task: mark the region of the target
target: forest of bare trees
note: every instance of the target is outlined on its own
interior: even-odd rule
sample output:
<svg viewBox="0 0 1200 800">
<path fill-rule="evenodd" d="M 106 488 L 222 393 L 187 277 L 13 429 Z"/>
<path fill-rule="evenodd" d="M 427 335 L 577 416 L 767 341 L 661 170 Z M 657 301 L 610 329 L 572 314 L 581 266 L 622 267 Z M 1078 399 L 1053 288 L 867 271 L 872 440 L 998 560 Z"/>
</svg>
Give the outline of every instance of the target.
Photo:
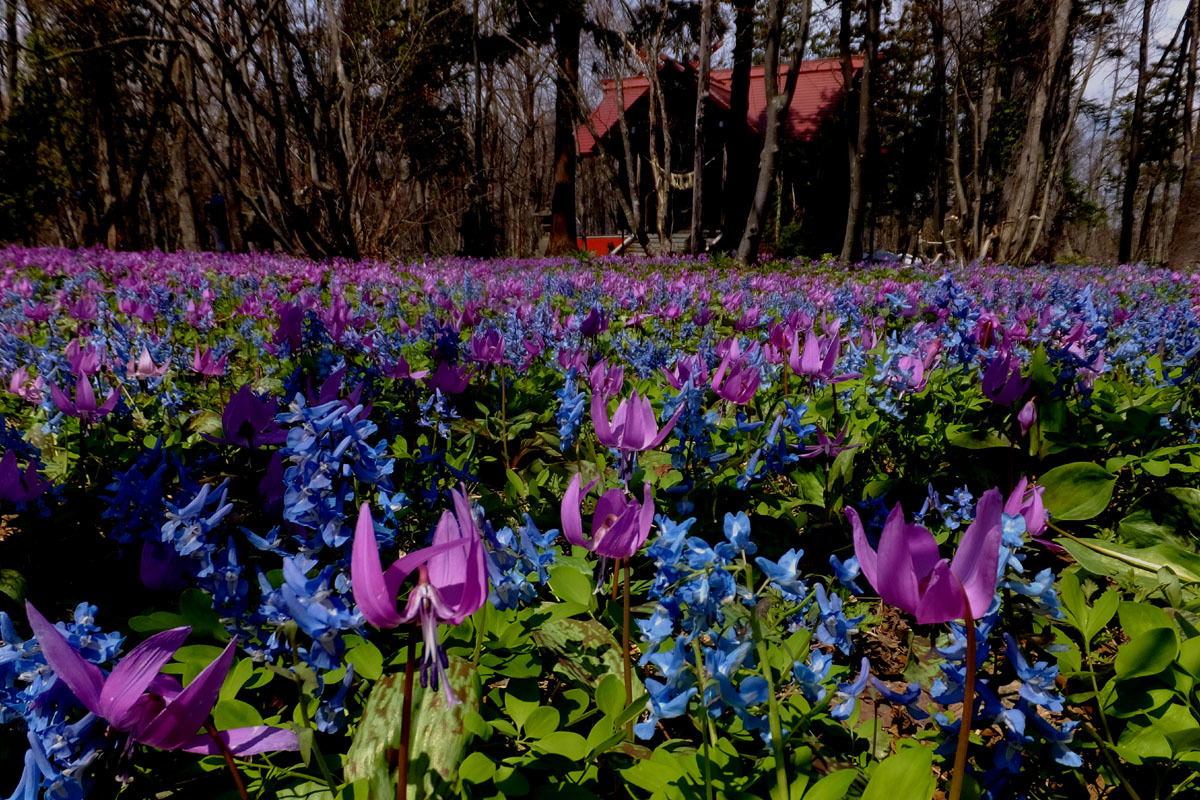
<svg viewBox="0 0 1200 800">
<path fill-rule="evenodd" d="M 628 231 L 649 251 L 670 247 L 667 219 L 648 226 L 623 164 L 634 158 L 624 118 L 610 148 L 581 159 L 575 135 L 600 97 L 602 78 L 644 76 L 654 88 L 663 55 L 690 68 L 703 88 L 710 69 L 733 66 L 731 109 L 744 109 L 751 64 L 766 64 L 768 75 L 802 58 L 839 58 L 848 91 L 830 124 L 834 144 L 819 153 L 783 141 L 775 111 L 755 142 L 727 134 L 720 186 L 701 186 L 705 104 L 697 100 L 684 164 L 671 144 L 670 105 L 651 98 L 649 162 L 668 194 L 673 174 L 689 173 L 692 220 L 705 219 L 704 203 L 720 205 L 719 249 L 749 260 L 761 251 L 821 256 L 794 234 L 822 200 L 808 184 L 778 180 L 781 167 L 803 175 L 820 158 L 844 163 L 844 185 L 830 195 L 846 261 L 880 249 L 948 259 L 992 258 L 1010 263 L 1142 260 L 1184 266 L 1200 262 L 1200 121 L 1196 115 L 1198 0 L 732 0 L 0 0 L 0 241 L 118 248 L 277 250 L 317 257 L 415 257 L 424 254 L 533 255 L 572 251 L 581 232 Z M 765 81 L 771 109 L 785 109 L 795 82 Z M 707 232 L 695 224 L 687 246 L 700 252 Z"/>
</svg>

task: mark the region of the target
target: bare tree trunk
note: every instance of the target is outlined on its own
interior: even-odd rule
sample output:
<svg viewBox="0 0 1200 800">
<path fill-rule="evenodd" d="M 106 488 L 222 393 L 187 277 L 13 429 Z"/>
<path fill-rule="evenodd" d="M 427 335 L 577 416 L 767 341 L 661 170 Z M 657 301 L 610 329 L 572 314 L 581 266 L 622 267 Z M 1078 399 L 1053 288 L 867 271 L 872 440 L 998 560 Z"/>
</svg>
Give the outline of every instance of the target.
<svg viewBox="0 0 1200 800">
<path fill-rule="evenodd" d="M 754 140 L 746 124 L 753 56 L 755 3 L 750 0 L 738 0 L 735 9 L 735 25 L 736 29 L 730 90 L 731 94 L 729 120 L 725 144 L 724 220 L 721 241 L 721 251 L 732 251 L 742 235 L 752 197 L 749 178 L 752 173 Z"/>
<path fill-rule="evenodd" d="M 865 224 L 866 201 L 865 174 L 869 143 L 873 128 L 872 84 L 878 45 L 882 0 L 866 0 L 867 25 L 864 41 L 864 60 L 860 77 L 857 132 L 849 147 L 849 203 L 845 233 L 840 260 L 848 264 L 859 260 L 863 251 L 863 232 Z M 842 0 L 842 31 L 839 37 L 844 76 L 850 63 L 849 42 L 850 0 Z"/>
<path fill-rule="evenodd" d="M 933 53 L 933 73 L 931 79 L 930 103 L 934 106 L 934 156 L 936 164 L 933 184 L 932 201 L 933 229 L 940 232 L 945 224 L 947 171 L 946 166 L 947 151 L 946 88 L 947 76 L 945 38 L 944 0 L 935 0 L 930 11 L 931 30 Z M 957 119 L 952 123 L 957 126 Z"/>
<path fill-rule="evenodd" d="M 1026 106 L 1026 123 L 1015 157 L 1015 164 L 1004 184 L 1001 222 L 997 234 L 997 259 L 1003 261 L 1016 257 L 1024 246 L 1029 228 L 1030 216 L 1037 193 L 1044 157 L 1043 125 L 1055 88 L 1056 67 L 1063 55 L 1067 44 L 1073 0 L 1053 0 L 1049 13 L 1049 27 L 1046 47 L 1041 54 L 1042 62 L 1030 92 L 1030 99 Z M 979 257 L 983 257 L 987 249 L 980 247 Z"/>
<path fill-rule="evenodd" d="M 625 111 L 624 90 L 624 71 L 621 67 L 625 61 L 610 51 L 609 57 L 614 66 L 614 87 L 617 106 L 617 120 L 622 146 L 629 197 L 629 205 L 621 204 L 629 226 L 646 255 L 651 253 L 651 247 L 645 221 L 642 216 L 640 174 L 633 150 Z M 583 116 L 599 148 L 601 143 L 591 122 L 590 116 Z"/>
<path fill-rule="evenodd" d="M 1127 263 L 1133 255 L 1134 215 L 1134 205 L 1139 181 L 1142 156 L 1141 145 L 1144 112 L 1148 79 L 1149 38 L 1153 0 L 1143 0 L 1143 14 L 1139 50 L 1138 73 L 1134 104 L 1130 123 L 1127 156 L 1127 165 L 1122 195 L 1120 236 L 1118 248 L 1118 263 Z"/>
<path fill-rule="evenodd" d="M 800 22 L 793 43 L 791 61 L 783 93 L 778 90 L 778 54 L 780 45 L 783 0 L 770 0 L 768 7 L 768 22 L 764 74 L 764 86 L 767 102 L 767 118 L 763 149 L 760 155 L 758 176 L 753 203 L 749 211 L 747 222 L 737 253 L 737 258 L 744 263 L 756 257 L 762 233 L 761 227 L 771 186 L 775 179 L 778 162 L 779 143 L 788 108 L 793 98 L 807 43 L 811 12 L 811 0 L 803 0 Z"/>
<path fill-rule="evenodd" d="M 552 220 L 549 247 L 549 254 L 560 255 L 577 248 L 576 204 L 575 183 L 576 174 L 575 99 L 577 92 L 581 19 L 570 10 L 564 10 L 554 24 L 554 44 L 557 67 L 556 74 L 554 188 L 552 200 Z"/>
<path fill-rule="evenodd" d="M 704 134 L 705 110 L 708 101 L 711 59 L 711 40 L 713 0 L 702 0 L 698 85 L 695 110 L 695 124 L 693 174 L 693 192 L 691 216 L 692 231 L 689 250 L 694 254 L 701 254 L 706 247 L 703 232 L 703 173 L 705 165 L 705 138 Z"/>
<path fill-rule="evenodd" d="M 179 236 L 176 249 L 196 252 L 200 247 L 195 222 L 195 212 L 190 191 L 187 163 L 187 125 L 177 107 L 172 109 L 172 129 L 169 135 L 169 184 L 172 203 L 176 211 Z M 187 103 L 186 67 L 187 57 L 182 55 L 176 62 L 173 69 L 176 98 L 182 103 Z"/>
<path fill-rule="evenodd" d="M 1189 15 L 1192 37 L 1189 52 L 1185 115 L 1190 129 L 1187 133 L 1184 168 L 1176 214 L 1167 257 L 1167 265 L 1175 270 L 1200 263 L 1200 148 L 1196 145 L 1200 137 L 1200 122 L 1192 123 L 1191 106 L 1195 88 L 1197 67 L 1196 44 L 1200 37 L 1200 3 L 1193 0 L 1189 6 Z"/>
<path fill-rule="evenodd" d="M 18 58 L 17 20 L 18 0 L 7 0 L 5 8 L 5 30 L 6 40 L 5 65 L 6 93 L 5 97 L 6 105 L 4 110 L 6 115 L 16 101 Z"/>
</svg>

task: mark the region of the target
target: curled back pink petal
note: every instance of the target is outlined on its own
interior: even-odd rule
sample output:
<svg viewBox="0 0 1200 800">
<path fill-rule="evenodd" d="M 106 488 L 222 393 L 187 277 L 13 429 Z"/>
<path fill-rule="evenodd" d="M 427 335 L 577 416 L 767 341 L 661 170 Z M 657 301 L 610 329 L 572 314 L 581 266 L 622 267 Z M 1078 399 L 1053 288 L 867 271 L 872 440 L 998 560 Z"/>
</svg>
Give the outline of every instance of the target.
<svg viewBox="0 0 1200 800">
<path fill-rule="evenodd" d="M 216 659 L 208 665 L 142 729 L 135 732 L 135 740 L 162 749 L 178 749 L 198 731 L 212 710 L 218 698 L 220 688 L 231 666 L 237 642 L 234 637 Z"/>
<path fill-rule="evenodd" d="M 116 666 L 105 681 L 100 700 L 103 717 L 120 729 L 127 729 L 127 717 L 132 707 L 142 696 L 161 670 L 186 640 L 191 630 L 187 625 L 156 634 L 145 640 L 126 655 Z"/>
</svg>

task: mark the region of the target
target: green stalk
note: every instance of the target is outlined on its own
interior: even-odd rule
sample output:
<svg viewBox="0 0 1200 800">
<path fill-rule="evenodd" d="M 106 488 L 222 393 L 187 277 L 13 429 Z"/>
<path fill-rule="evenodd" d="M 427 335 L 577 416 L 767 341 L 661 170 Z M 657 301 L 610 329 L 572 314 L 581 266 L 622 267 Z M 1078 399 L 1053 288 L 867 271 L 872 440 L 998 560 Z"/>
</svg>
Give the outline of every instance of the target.
<svg viewBox="0 0 1200 800">
<path fill-rule="evenodd" d="M 706 674 L 702 652 L 698 638 L 692 640 L 692 647 L 696 663 L 695 667 L 699 689 L 699 696 L 701 700 L 700 714 L 701 712 L 700 730 L 704 752 L 704 775 L 706 800 L 713 800 L 713 795 L 711 773 L 711 764 L 710 737 L 706 734 L 708 713 L 704 699 L 706 688 Z"/>
<path fill-rule="evenodd" d="M 511 464 L 509 457 L 507 443 L 508 437 L 507 430 L 506 407 L 506 390 L 503 366 L 502 364 L 498 366 L 498 371 L 500 383 L 501 401 L 502 435 L 502 451 L 504 459 L 505 469 L 511 468 Z"/>
<path fill-rule="evenodd" d="M 490 603 L 485 601 L 476 614 L 474 619 L 476 636 L 475 641 L 472 659 L 472 664 L 477 670 L 480 663 L 483 642 L 486 635 L 487 625 L 487 609 Z"/>
<path fill-rule="evenodd" d="M 767 684 L 769 729 L 772 737 L 772 747 L 775 758 L 776 789 L 781 800 L 788 798 L 788 779 L 784 753 L 782 731 L 778 703 L 775 692 L 772 671 L 769 663 L 766 642 L 762 632 L 762 627 L 757 607 L 751 613 L 752 632 L 755 640 L 757 656 L 761 666 L 762 674 Z"/>
</svg>

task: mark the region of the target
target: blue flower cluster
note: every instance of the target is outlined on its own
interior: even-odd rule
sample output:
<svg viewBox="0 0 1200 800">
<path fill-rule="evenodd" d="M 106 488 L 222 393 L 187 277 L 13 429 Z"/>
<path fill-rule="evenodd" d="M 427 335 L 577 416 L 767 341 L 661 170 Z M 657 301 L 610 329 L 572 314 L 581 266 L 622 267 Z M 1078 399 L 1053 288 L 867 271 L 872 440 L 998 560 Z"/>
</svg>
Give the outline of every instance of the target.
<svg viewBox="0 0 1200 800">
<path fill-rule="evenodd" d="M 394 462 L 386 453 L 386 443 L 371 444 L 366 440 L 377 431 L 377 426 L 362 415 L 363 407 L 336 399 L 311 407 L 299 393 L 288 410 L 277 415 L 277 421 L 291 424 L 283 454 L 289 464 L 284 473 L 284 519 L 301 527 L 317 532 L 316 537 L 303 537 L 300 542 L 303 552 L 317 552 L 325 546 L 339 548 L 350 540 L 352 531 L 346 520 L 345 503 L 354 501 L 353 481 L 389 489 Z"/>
<path fill-rule="evenodd" d="M 563 387 L 554 393 L 561 403 L 554 417 L 558 425 L 559 445 L 560 452 L 565 452 L 575 442 L 580 430 L 587 403 L 587 393 L 578 389 L 575 371 L 573 367 L 565 373 Z"/>
<path fill-rule="evenodd" d="M 90 789 L 87 769 L 106 746 L 102 725 L 94 714 L 86 713 L 73 694 L 50 670 L 35 639 L 21 639 L 6 612 L 0 612 L 0 725 L 23 720 L 29 747 L 25 755 L 20 780 L 10 800 L 35 800 L 39 795 L 56 800 L 82 800 Z M 87 661 L 99 665 L 113 660 L 119 653 L 124 638 L 119 634 L 103 632 L 95 623 L 96 607 L 83 602 L 75 609 L 73 622 L 55 624 Z"/>
<path fill-rule="evenodd" d="M 486 561 L 490 586 L 489 600 L 494 607 L 501 610 L 510 610 L 537 598 L 536 584 L 546 583 L 549 579 L 549 567 L 553 565 L 556 553 L 554 543 L 560 532 L 556 529 L 540 532 L 529 515 L 525 515 L 525 525 L 515 531 L 506 525 L 497 532 L 489 521 L 483 520 L 481 526 L 485 545 Z"/>
</svg>

